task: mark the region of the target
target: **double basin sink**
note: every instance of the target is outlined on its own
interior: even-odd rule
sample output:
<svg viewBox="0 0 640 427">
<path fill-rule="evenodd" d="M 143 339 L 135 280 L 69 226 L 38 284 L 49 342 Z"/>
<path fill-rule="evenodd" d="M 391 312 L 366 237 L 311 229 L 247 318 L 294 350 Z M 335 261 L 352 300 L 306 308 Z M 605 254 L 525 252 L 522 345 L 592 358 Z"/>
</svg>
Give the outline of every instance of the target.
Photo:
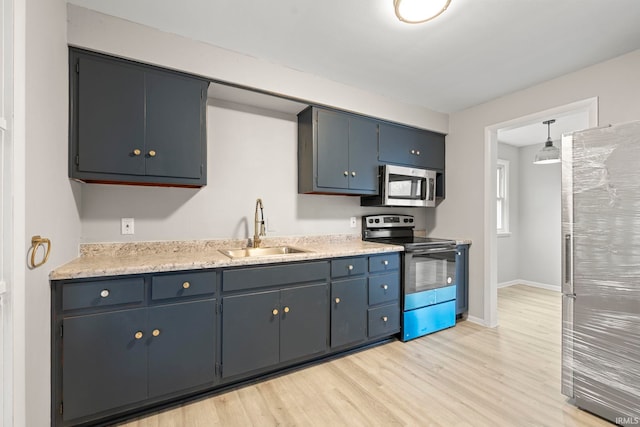
<svg viewBox="0 0 640 427">
<path fill-rule="evenodd" d="M 280 246 L 276 247 L 252 248 L 228 249 L 222 249 L 218 251 L 231 258 L 245 258 L 250 257 L 271 256 L 291 254 L 304 253 L 310 251 L 303 250 L 288 246 Z"/>
</svg>

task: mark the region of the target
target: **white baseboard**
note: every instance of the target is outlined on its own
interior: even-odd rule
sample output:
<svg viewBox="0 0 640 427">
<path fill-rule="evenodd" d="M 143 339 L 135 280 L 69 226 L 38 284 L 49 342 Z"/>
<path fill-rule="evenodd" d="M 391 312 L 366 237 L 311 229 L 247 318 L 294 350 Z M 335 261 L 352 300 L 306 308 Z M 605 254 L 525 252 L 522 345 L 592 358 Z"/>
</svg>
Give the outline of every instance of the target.
<svg viewBox="0 0 640 427">
<path fill-rule="evenodd" d="M 519 284 L 554 291 L 561 292 L 561 287 L 558 285 L 554 285 L 526 280 L 521 279 L 519 280 L 514 280 L 506 282 L 501 283 L 497 284 L 498 288 L 502 288 Z"/>
<path fill-rule="evenodd" d="M 484 319 L 469 315 L 468 315 L 466 319 L 467 321 L 486 327 L 493 327 L 489 325 L 488 325 Z"/>
<path fill-rule="evenodd" d="M 512 286 L 518 284 L 520 284 L 524 281 L 518 280 L 513 280 L 511 281 L 503 282 L 498 284 L 497 286 L 498 288 L 502 288 Z"/>
</svg>

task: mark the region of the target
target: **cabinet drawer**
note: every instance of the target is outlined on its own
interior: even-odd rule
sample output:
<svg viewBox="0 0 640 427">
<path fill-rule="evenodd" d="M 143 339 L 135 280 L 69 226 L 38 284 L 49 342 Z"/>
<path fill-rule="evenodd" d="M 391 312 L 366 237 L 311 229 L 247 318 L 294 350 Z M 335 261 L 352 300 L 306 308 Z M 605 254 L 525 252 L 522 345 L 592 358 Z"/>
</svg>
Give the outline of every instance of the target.
<svg viewBox="0 0 640 427">
<path fill-rule="evenodd" d="M 405 310 L 411 310 L 456 299 L 456 285 L 442 288 L 438 288 L 427 291 L 409 294 L 405 296 Z"/>
<path fill-rule="evenodd" d="M 314 282 L 328 281 L 329 266 L 327 261 L 320 261 L 318 262 L 309 262 L 296 264 L 278 265 L 230 270 L 226 270 L 222 272 L 222 288 L 224 292 L 235 291 L 257 288 Z"/>
<path fill-rule="evenodd" d="M 396 333 L 400 330 L 400 309 L 398 304 L 391 304 L 367 310 L 368 312 L 368 336 L 372 337 Z"/>
<path fill-rule="evenodd" d="M 176 298 L 215 293 L 216 279 L 216 272 L 190 272 L 186 273 L 153 276 L 151 280 L 151 296 L 152 300 Z"/>
<path fill-rule="evenodd" d="M 444 302 L 456 299 L 456 285 L 435 289 L 436 297 L 436 303 Z"/>
<path fill-rule="evenodd" d="M 403 329 L 403 334 L 402 339 L 404 341 L 418 337 L 450 327 L 455 326 L 455 300 L 429 306 L 414 310 L 404 312 Z"/>
<path fill-rule="evenodd" d="M 393 270 L 397 270 L 399 266 L 399 253 L 388 253 L 390 254 L 378 255 L 369 257 L 369 272 L 379 272 Z"/>
<path fill-rule="evenodd" d="M 366 273 L 367 269 L 367 260 L 364 256 L 360 258 L 351 258 L 335 259 L 331 261 L 331 277 L 342 277 L 360 275 Z"/>
<path fill-rule="evenodd" d="M 386 302 L 396 301 L 399 297 L 399 272 L 369 277 L 368 288 L 368 297 L 369 305 L 374 305 Z"/>
<path fill-rule="evenodd" d="M 68 310 L 86 308 L 110 306 L 111 305 L 137 303 L 144 301 L 144 279 L 141 277 L 132 277 L 132 278 L 109 280 L 96 281 L 80 283 L 72 283 L 63 285 L 62 294 L 62 310 Z"/>
</svg>

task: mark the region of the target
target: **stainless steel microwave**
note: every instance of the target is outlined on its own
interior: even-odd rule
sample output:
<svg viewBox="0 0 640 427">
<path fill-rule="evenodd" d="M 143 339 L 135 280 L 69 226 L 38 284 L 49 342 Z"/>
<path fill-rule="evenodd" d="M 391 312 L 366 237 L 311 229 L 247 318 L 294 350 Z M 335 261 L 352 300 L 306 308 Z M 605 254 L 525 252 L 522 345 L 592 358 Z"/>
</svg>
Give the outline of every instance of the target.
<svg viewBox="0 0 640 427">
<path fill-rule="evenodd" d="M 380 166 L 379 181 L 379 194 L 376 196 L 367 196 L 361 198 L 361 206 L 367 206 L 419 207 L 436 207 L 436 172 L 431 170 L 392 165 Z"/>
</svg>

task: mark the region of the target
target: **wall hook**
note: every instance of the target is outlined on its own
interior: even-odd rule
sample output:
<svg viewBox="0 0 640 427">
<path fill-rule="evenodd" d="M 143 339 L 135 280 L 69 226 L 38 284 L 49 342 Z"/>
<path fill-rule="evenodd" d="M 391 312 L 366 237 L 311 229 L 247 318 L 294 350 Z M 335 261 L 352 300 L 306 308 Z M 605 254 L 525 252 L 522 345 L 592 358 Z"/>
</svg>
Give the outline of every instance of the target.
<svg viewBox="0 0 640 427">
<path fill-rule="evenodd" d="M 34 269 L 41 266 L 46 263 L 49 257 L 51 249 L 51 241 L 38 235 L 32 237 L 31 242 L 31 247 L 30 268 Z M 41 262 L 37 263 L 36 264 L 35 257 L 38 250 L 41 246 L 44 247 L 46 246 L 44 257 Z"/>
</svg>

